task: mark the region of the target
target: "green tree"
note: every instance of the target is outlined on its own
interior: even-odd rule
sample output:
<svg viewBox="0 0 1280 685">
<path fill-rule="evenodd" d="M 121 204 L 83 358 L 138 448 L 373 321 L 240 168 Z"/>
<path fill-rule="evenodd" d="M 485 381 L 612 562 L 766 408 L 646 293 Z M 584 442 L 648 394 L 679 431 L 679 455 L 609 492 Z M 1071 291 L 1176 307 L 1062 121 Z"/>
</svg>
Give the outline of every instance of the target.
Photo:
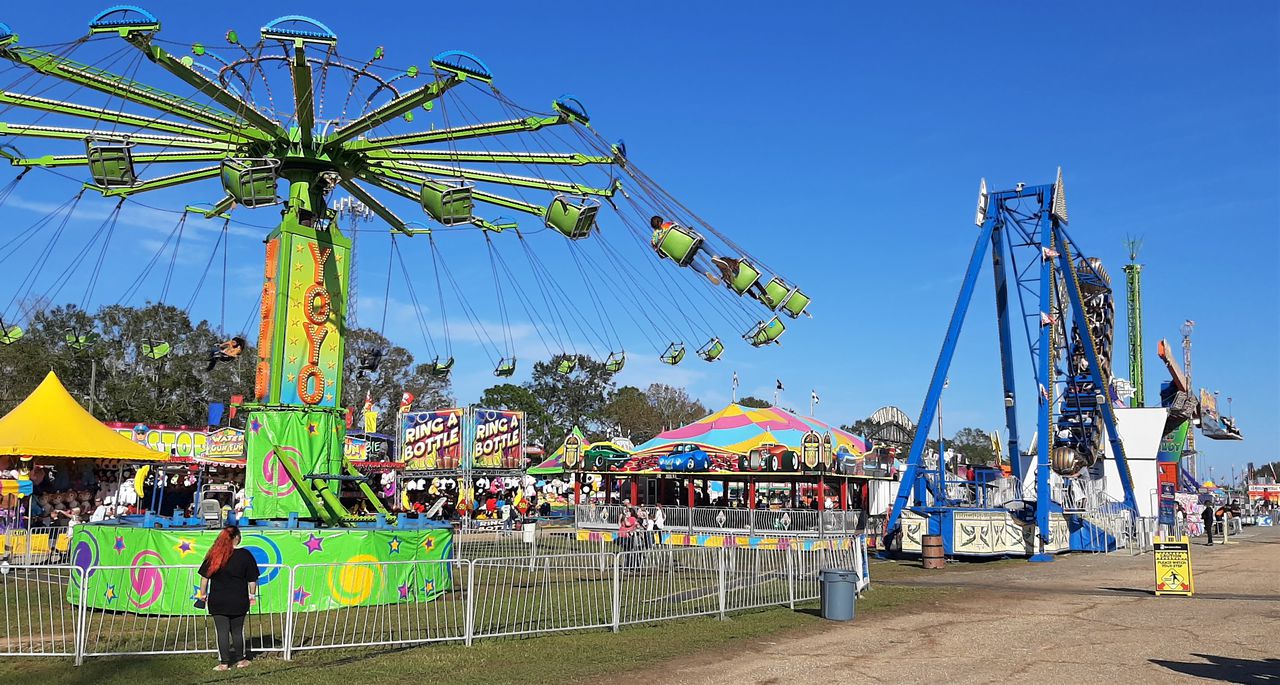
<svg viewBox="0 0 1280 685">
<path fill-rule="evenodd" d="M 737 403 L 743 407 L 754 408 L 769 408 L 772 403 L 753 396 L 747 396 L 739 399 Z"/>
<path fill-rule="evenodd" d="M 685 389 L 663 384 L 651 384 L 644 393 L 657 414 L 662 430 L 670 430 L 688 424 L 706 416 L 710 413 L 701 402 L 691 397 Z"/>
<path fill-rule="evenodd" d="M 552 441 L 552 420 L 529 388 L 521 385 L 506 383 L 488 387 L 482 394 L 479 406 L 489 409 L 498 409 L 523 412 L 525 417 L 524 422 L 526 443 L 541 445 L 550 452 L 556 443 Z"/>
<path fill-rule="evenodd" d="M 367 396 L 371 398 L 383 421 L 389 421 L 397 411 L 404 392 L 413 393 L 415 408 L 443 408 L 453 403 L 449 379 L 431 376 L 427 364 L 415 364 L 414 356 L 405 348 L 394 344 L 379 332 L 366 328 L 354 328 L 347 331 L 344 354 L 345 379 L 343 391 L 343 406 L 361 409 Z M 376 371 L 359 371 L 361 357 L 380 350 L 383 355 Z"/>
<path fill-rule="evenodd" d="M 611 433 L 631 439 L 636 445 L 650 439 L 664 428 L 662 418 L 645 392 L 633 386 L 624 386 L 613 393 L 603 413 L 607 425 Z"/>
<path fill-rule="evenodd" d="M 991 443 L 990 435 L 978 428 L 967 427 L 959 430 L 947 443 L 947 448 L 959 454 L 961 463 L 994 465 L 998 460 Z"/>
<path fill-rule="evenodd" d="M 577 426 L 595 440 L 603 436 L 603 411 L 614 388 L 613 375 L 607 371 L 604 363 L 585 355 L 563 355 L 555 355 L 550 361 L 535 363 L 530 381 L 526 386 L 550 418 L 551 424 L 545 445 L 557 445 L 572 426 Z M 575 370 L 567 374 L 558 373 L 560 362 L 573 358 L 576 362 Z"/>
</svg>

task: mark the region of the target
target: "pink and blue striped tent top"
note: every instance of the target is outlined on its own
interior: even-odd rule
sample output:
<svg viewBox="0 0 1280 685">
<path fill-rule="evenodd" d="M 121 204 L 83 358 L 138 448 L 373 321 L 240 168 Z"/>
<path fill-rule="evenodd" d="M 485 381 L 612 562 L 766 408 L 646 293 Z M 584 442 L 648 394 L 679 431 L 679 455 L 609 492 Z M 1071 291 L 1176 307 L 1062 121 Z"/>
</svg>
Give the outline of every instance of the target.
<svg viewBox="0 0 1280 685">
<path fill-rule="evenodd" d="M 761 409 L 730 404 L 726 408 L 685 426 L 664 432 L 637 447 L 635 453 L 661 452 L 676 444 L 691 443 L 722 452 L 744 455 L 761 444 L 779 444 L 799 451 L 804 433 L 812 431 L 821 436 L 830 433 L 836 449 L 862 456 L 867 450 L 865 442 L 852 434 L 810 417 L 802 417 L 777 407 Z"/>
</svg>

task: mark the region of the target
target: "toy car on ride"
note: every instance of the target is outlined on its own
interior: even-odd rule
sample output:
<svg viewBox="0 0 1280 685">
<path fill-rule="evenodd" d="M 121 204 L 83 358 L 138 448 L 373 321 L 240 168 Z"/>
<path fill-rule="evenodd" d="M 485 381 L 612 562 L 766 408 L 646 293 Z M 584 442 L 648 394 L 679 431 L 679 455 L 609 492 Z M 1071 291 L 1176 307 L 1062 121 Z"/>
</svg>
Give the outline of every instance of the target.
<svg viewBox="0 0 1280 685">
<path fill-rule="evenodd" d="M 705 471 L 709 469 L 711 461 L 709 456 L 702 448 L 692 444 L 681 444 L 675 446 L 670 453 L 659 457 L 658 464 L 658 469 L 662 471 Z"/>
<path fill-rule="evenodd" d="M 763 444 L 751 450 L 747 454 L 739 458 L 739 471 L 760 471 L 783 472 L 800 470 L 800 459 L 796 452 L 784 446 L 775 444 Z"/>
<path fill-rule="evenodd" d="M 611 471 L 615 470 L 629 460 L 630 456 L 626 451 L 607 445 L 597 445 L 587 449 L 584 453 L 584 461 L 588 469 L 599 471 Z"/>
</svg>

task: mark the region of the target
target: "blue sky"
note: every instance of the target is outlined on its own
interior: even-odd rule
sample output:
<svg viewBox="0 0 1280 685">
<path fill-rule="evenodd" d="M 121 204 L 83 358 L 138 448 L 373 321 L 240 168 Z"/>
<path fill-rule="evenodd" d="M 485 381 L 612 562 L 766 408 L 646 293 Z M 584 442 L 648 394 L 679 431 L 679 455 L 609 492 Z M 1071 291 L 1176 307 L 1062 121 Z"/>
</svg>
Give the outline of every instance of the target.
<svg viewBox="0 0 1280 685">
<path fill-rule="evenodd" d="M 754 350 L 736 343 L 715 366 L 691 357 L 677 368 L 661 366 L 636 326 L 619 325 L 619 336 L 633 354 L 620 382 L 642 385 L 655 380 L 684 384 L 711 406 L 728 401 L 733 371 L 742 377 L 742 392 L 771 397 L 775 377 L 785 382 L 784 404 L 805 409 L 810 388 L 821 394 L 820 417 L 845 422 L 891 403 L 917 415 L 974 236 L 971 215 L 980 176 L 994 187 L 1050 182 L 1059 164 L 1065 170 L 1074 239 L 1121 277 L 1126 234 L 1143 236 L 1148 399 L 1154 402 L 1164 371 L 1154 352 L 1161 336 L 1176 342 L 1181 321 L 1195 319 L 1195 384 L 1229 395 L 1246 442 L 1201 444 L 1203 469 L 1280 459 L 1280 289 L 1275 276 L 1280 250 L 1280 59 L 1276 30 L 1280 9 L 1272 2 L 1190 3 L 952 4 L 736 3 L 731 13 L 714 4 L 654 2 L 573 7 L 523 3 L 375 4 L 376 10 L 351 17 L 349 3 L 153 3 L 169 40 L 217 42 L 227 27 L 246 35 L 274 16 L 304 11 L 336 29 L 345 54 L 364 55 L 385 45 L 388 64 L 423 63 L 440 49 L 467 49 L 485 58 L 504 93 L 526 106 L 544 110 L 552 98 L 570 91 L 588 105 L 595 127 L 609 139 L 625 138 L 632 159 L 687 205 L 813 295 L 813 319 L 795 322 L 776 349 Z M 1002 422 L 990 277 L 983 276 L 944 402 L 948 432 L 965 424 L 993 429 Z M 131 238 L 119 238 L 94 301 L 110 303 L 173 226 L 173 216 L 134 209 L 123 215 Z M 102 3 L 62 2 L 55 17 L 39 4 L 9 4 L 2 18 L 31 45 L 72 39 Z M 227 328 L 239 328 L 251 310 L 258 286 L 261 229 L 233 225 Z M 11 236 L 76 191 L 70 180 L 25 181 L 1 212 L 0 236 Z M 492 380 L 490 359 L 455 308 L 450 318 L 458 364 L 454 386 L 461 401 L 473 401 Z M 380 319 L 387 253 L 385 236 L 361 233 L 359 319 L 366 326 Z M 396 276 L 387 334 L 429 358 Z M 458 239 L 447 247 L 454 271 L 485 292 L 483 242 Z M 513 310 L 511 334 L 522 360 L 546 356 L 534 321 Z M 201 269 L 216 228 L 205 224 L 179 258 L 185 269 Z M 88 197 L 69 229 L 86 237 L 111 205 Z M 573 268 L 563 246 L 542 236 L 545 260 L 555 270 Z M 217 319 L 218 297 L 211 289 L 197 299 L 194 315 Z M 243 224 L 269 226 L 275 210 L 237 213 Z M 499 320 L 489 296 L 472 298 L 481 319 Z M 414 283 L 425 305 L 434 298 L 434 280 L 422 275 Z M 150 203 L 175 207 L 193 197 L 157 193 Z M 425 251 L 403 244 L 415 275 Z M 71 283 L 61 298 L 79 300 L 84 286 Z M 1 289 L 7 303 L 25 267 Z M 175 286 L 178 300 L 190 298 L 190 284 Z M 619 311 L 616 318 L 638 322 L 637 312 Z M 653 260 L 638 248 L 627 259 Z M 1127 375 L 1121 350 L 1116 374 Z M 1123 314 L 1116 341 L 1123 350 Z"/>
</svg>

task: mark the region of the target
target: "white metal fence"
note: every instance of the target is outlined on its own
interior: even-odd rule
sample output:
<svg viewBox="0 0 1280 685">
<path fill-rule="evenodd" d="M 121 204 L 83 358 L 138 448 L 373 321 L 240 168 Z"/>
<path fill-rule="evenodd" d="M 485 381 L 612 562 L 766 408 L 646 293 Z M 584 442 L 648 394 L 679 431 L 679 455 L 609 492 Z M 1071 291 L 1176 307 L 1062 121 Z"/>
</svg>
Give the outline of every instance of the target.
<svg viewBox="0 0 1280 685">
<path fill-rule="evenodd" d="M 865 536 L 799 542 L 781 538 L 769 547 L 654 547 L 626 552 L 606 551 L 467 559 L 260 566 L 275 578 L 258 586 L 260 599 L 245 624 L 246 645 L 253 653 L 274 652 L 287 659 L 297 652 L 320 649 L 411 645 L 447 641 L 471 644 L 473 640 L 594 629 L 618 630 L 623 626 L 776 606 L 790 606 L 819 597 L 818 572 L 826 567 L 856 570 L 860 593 L 870 584 Z M 179 615 L 150 615 L 127 610 L 138 597 L 177 592 L 185 603 L 198 584 L 197 566 L 148 566 L 145 574 L 164 574 L 163 590 L 136 569 L 122 566 L 18 565 L 3 563 L 0 568 L 0 656 L 88 658 L 115 655 L 216 653 L 216 641 L 211 620 L 193 607 Z M 121 610 L 90 607 L 89 592 L 68 590 L 88 587 L 91 576 L 121 592 Z M 288 609 L 267 613 L 260 608 L 267 605 Z"/>
</svg>

